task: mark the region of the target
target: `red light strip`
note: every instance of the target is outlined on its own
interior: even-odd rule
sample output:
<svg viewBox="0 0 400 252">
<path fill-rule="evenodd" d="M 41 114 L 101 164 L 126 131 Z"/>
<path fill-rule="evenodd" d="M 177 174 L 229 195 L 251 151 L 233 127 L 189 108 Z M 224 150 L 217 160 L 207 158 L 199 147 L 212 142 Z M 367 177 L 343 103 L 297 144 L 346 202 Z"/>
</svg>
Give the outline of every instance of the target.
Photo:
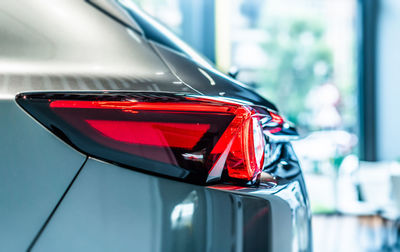
<svg viewBox="0 0 400 252">
<path fill-rule="evenodd" d="M 179 103 L 167 102 L 169 103 L 153 102 L 122 101 L 87 101 L 65 100 L 55 100 L 50 103 L 50 108 L 68 108 L 91 109 L 106 109 L 127 110 L 127 112 L 131 112 L 133 110 L 151 110 L 174 111 L 183 111 L 206 112 L 229 113 L 234 113 L 236 106 L 222 104 L 222 105 L 201 104 Z"/>
<path fill-rule="evenodd" d="M 236 112 L 236 116 L 225 131 L 215 146 L 211 153 L 222 153 L 226 148 L 230 148 L 228 156 L 224 159 L 228 158 L 226 165 L 229 176 L 233 178 L 251 180 L 257 172 L 259 172 L 260 167 L 258 167 L 256 162 L 254 162 L 255 156 L 253 157 L 255 150 L 250 150 L 253 145 L 253 132 L 250 130 L 251 116 L 256 112 L 244 106 L 240 106 Z M 221 174 L 223 167 L 219 166 L 219 161 L 214 164 L 214 165 L 209 171 L 209 175 L 214 174 Z M 262 166 L 263 161 L 261 161 L 259 166 Z M 214 170 L 218 168 L 218 171 Z"/>
<path fill-rule="evenodd" d="M 251 112 L 243 107 L 239 107 L 236 111 L 236 115 L 235 117 L 229 125 L 213 149 L 211 153 L 214 154 L 218 153 L 222 153 L 238 132 L 238 131 L 242 126 L 244 121 L 251 116 Z"/>
<path fill-rule="evenodd" d="M 271 121 L 276 123 L 279 124 L 283 124 L 284 121 L 282 117 L 272 112 L 269 112 L 271 117 Z"/>
<path fill-rule="evenodd" d="M 209 129 L 211 125 L 205 124 L 183 123 L 172 123 L 150 122 L 124 121 L 92 120 L 85 120 L 89 125 L 98 131 L 103 135 L 114 140 L 131 144 L 181 148 L 192 149 Z"/>
</svg>

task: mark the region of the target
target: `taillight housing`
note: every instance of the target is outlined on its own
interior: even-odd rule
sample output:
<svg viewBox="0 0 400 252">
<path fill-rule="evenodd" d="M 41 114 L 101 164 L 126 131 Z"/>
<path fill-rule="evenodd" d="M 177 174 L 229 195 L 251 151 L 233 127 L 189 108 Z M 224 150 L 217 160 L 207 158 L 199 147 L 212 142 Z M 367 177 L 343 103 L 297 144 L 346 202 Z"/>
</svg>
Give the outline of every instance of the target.
<svg viewBox="0 0 400 252">
<path fill-rule="evenodd" d="M 136 92 L 132 93 L 107 93 L 103 92 L 93 93 L 82 92 L 80 93 L 27 93 L 19 94 L 16 99 L 17 103 L 53 133 L 75 148 L 89 156 L 117 164 L 124 167 L 167 176 L 198 184 L 203 184 L 219 181 L 245 183 L 254 183 L 262 170 L 266 142 L 263 132 L 262 122 L 270 122 L 273 117 L 267 109 L 232 100 L 200 96 L 159 93 Z"/>
</svg>

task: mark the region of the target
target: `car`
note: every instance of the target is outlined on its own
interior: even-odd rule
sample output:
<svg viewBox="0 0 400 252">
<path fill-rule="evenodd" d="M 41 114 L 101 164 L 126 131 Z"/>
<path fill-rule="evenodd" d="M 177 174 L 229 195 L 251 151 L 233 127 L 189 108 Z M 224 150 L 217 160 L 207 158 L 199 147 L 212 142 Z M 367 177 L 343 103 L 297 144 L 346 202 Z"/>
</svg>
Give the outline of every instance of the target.
<svg viewBox="0 0 400 252">
<path fill-rule="evenodd" d="M 239 81 L 217 70 L 215 66 L 129 0 L 50 0 L 30 1 L 1 0 L 0 5 L 0 242 L 0 251 L 280 251 L 312 251 L 311 215 L 307 193 L 300 166 L 290 142 L 298 137 L 296 129 L 280 115 L 276 106 Z"/>
</svg>

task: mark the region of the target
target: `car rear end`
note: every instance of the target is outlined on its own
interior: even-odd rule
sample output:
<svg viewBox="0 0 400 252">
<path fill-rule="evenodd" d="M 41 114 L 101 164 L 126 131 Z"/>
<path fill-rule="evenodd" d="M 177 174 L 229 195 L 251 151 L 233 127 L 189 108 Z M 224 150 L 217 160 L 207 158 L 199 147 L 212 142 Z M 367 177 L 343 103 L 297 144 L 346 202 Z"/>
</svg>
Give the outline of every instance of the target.
<svg viewBox="0 0 400 252">
<path fill-rule="evenodd" d="M 296 133 L 294 128 L 279 115 L 275 106 L 241 84 L 220 73 L 167 33 L 130 2 L 65 0 L 55 1 L 44 0 L 39 3 L 31 1 L 3 1 L 0 5 L 0 80 L 0 181 L 0 248 L 6 251 L 123 251 L 127 250 L 148 251 L 311 251 L 310 210 L 300 166 L 290 144 Z"/>
</svg>

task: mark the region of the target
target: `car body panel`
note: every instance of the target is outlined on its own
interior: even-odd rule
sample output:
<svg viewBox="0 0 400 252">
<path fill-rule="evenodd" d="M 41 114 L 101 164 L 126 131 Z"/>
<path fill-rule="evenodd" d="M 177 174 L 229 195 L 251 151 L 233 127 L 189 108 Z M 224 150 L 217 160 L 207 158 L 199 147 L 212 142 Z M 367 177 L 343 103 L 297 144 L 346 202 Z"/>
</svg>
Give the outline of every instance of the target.
<svg viewBox="0 0 400 252">
<path fill-rule="evenodd" d="M 137 90 L 150 91 L 193 92 L 189 86 L 175 84 L 178 80 L 175 76 L 160 59 L 146 40 L 139 34 L 115 21 L 82 0 L 34 1 L 0 1 L 0 37 L 3 38 L 0 43 L 0 94 L 13 96 L 20 92 L 42 90 Z M 62 15 L 63 11 L 72 15 Z M 107 84 L 109 78 L 111 83 Z"/>
<path fill-rule="evenodd" d="M 234 187 L 227 185 L 216 185 L 212 187 L 219 190 L 225 190 L 245 195 L 260 197 L 270 202 L 272 220 L 271 224 L 272 228 L 271 239 L 271 251 L 312 251 L 311 209 L 305 184 L 299 162 L 296 157 L 290 144 L 284 144 L 282 147 L 282 153 L 278 160 L 263 171 L 267 171 L 276 178 L 278 184 L 276 186 L 263 188 L 263 186 L 255 187 Z"/>
<path fill-rule="evenodd" d="M 161 92 L 159 91 L 169 92 L 191 94 L 199 94 L 184 85 L 171 84 L 173 79 L 170 82 L 166 80 L 158 80 L 135 76 L 123 75 L 80 74 L 62 73 L 44 73 L 10 73 L 0 74 L 0 95 L 10 99 L 14 98 L 16 94 L 23 92 L 46 91 L 127 91 L 132 91 Z"/>
<path fill-rule="evenodd" d="M 35 245 L 33 251 L 165 251 L 248 251 L 256 249 L 270 251 L 271 219 L 270 202 L 261 198 L 179 182 L 133 171 L 92 159 L 88 159 L 80 174 Z"/>
<path fill-rule="evenodd" d="M 36 122 L 18 106 L 14 100 L 0 99 L 0 210 L 0 251 L 23 251 L 28 247 L 59 201 L 71 181 L 85 161 L 86 157 L 73 149 L 53 135 L 46 129 Z"/>
<path fill-rule="evenodd" d="M 1 1 L 0 6 L 0 36 L 7 39 L 0 42 L 0 96 L 13 96 L 19 93 L 32 91 L 95 90 L 163 91 L 170 92 L 192 93 L 245 99 L 253 103 L 269 107 L 276 110 L 275 106 L 244 85 L 215 70 L 212 71 L 211 65 L 200 65 L 195 61 L 184 56 L 179 52 L 170 50 L 154 42 L 150 42 L 133 27 L 123 25 L 104 13 L 82 0 L 41 0 L 37 2 L 26 0 L 16 1 Z M 215 81 L 215 85 L 211 86 L 209 76 Z M 72 13 L 70 16 L 61 13 Z"/>
<path fill-rule="evenodd" d="M 219 184 L 206 187 L 193 185 L 141 173 L 109 164 L 90 158 L 80 174 L 35 245 L 32 251 L 105 251 L 114 250 L 123 251 L 132 249 L 143 251 L 221 251 L 270 251 L 274 252 L 289 251 L 311 251 L 311 236 L 309 204 L 301 173 L 296 174 L 291 180 L 280 180 L 280 185 L 273 188 L 251 188 Z"/>
</svg>

